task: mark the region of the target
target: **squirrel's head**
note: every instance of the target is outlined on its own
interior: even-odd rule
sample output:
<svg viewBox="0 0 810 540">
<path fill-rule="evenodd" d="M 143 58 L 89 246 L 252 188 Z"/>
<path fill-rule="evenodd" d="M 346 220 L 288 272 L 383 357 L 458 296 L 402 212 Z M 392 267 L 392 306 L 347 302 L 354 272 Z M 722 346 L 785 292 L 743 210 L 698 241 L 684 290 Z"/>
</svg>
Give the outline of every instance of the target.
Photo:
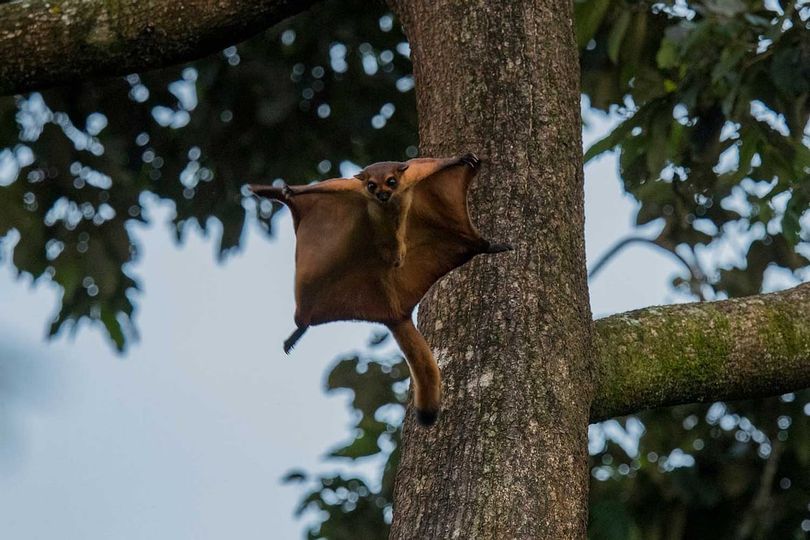
<svg viewBox="0 0 810 540">
<path fill-rule="evenodd" d="M 402 175 L 408 167 L 408 163 L 396 162 L 382 162 L 370 165 L 359 172 L 355 177 L 364 184 L 365 193 L 369 196 L 374 198 L 381 203 L 386 203 L 395 196 L 400 185 Z"/>
</svg>

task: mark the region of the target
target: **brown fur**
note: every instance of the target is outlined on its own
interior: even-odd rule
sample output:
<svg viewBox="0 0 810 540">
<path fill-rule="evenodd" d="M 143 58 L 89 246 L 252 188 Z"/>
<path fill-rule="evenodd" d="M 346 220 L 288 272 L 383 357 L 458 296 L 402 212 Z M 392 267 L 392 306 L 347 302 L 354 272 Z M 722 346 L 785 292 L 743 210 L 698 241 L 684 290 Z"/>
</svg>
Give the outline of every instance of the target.
<svg viewBox="0 0 810 540">
<path fill-rule="evenodd" d="M 440 410 L 441 381 L 438 367 L 424 338 L 411 322 L 412 311 L 433 283 L 477 254 L 501 252 L 511 248 L 505 245 L 493 245 L 481 237 L 469 218 L 466 199 L 470 183 L 478 170 L 479 159 L 469 154 L 459 158 L 439 159 L 421 158 L 404 162 L 386 162 L 370 165 L 352 179 L 333 179 L 310 185 L 279 188 L 255 185 L 250 188 L 257 195 L 281 201 L 291 209 L 297 238 L 295 288 L 297 329 L 285 343 L 285 351 L 289 351 L 308 326 L 341 320 L 364 320 L 385 324 L 391 331 L 404 354 L 411 370 L 418 418 L 422 424 L 433 424 Z"/>
</svg>

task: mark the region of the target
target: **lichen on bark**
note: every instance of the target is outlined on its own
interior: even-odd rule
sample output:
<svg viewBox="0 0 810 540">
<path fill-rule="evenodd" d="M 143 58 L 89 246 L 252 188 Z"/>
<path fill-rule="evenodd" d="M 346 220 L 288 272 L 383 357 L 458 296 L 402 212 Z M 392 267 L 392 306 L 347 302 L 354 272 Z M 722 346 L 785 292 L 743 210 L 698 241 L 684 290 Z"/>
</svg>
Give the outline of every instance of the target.
<svg viewBox="0 0 810 540">
<path fill-rule="evenodd" d="M 700 402 L 778 394 L 810 386 L 810 284 L 804 284 L 788 291 L 718 302 L 654 307 L 609 317 L 595 322 L 598 373 L 595 399 L 590 418 L 597 420 L 650 408 L 689 402 Z"/>
<path fill-rule="evenodd" d="M 483 157 L 482 171 L 470 190 L 471 216 L 486 238 L 515 245 L 513 253 L 478 258 L 439 281 L 420 306 L 419 322 L 437 356 L 444 375 L 444 408 L 439 424 L 427 431 L 416 426 L 409 415 L 404 426 L 401 467 L 397 477 L 391 539 L 475 538 L 584 538 L 587 508 L 587 430 L 592 380 L 590 345 L 591 322 L 585 270 L 578 67 L 570 1 L 522 0 L 507 3 L 399 0 L 393 3 L 410 40 L 420 122 L 420 151 L 426 155 L 451 155 L 471 150 Z"/>
<path fill-rule="evenodd" d="M 164 0 L 66 0 L 58 2 L 39 1 L 0 3 L 0 91 L 0 95 L 20 93 L 81 80 L 140 72 L 199 58 L 245 39 L 296 13 L 306 10 L 318 0 L 260 0 L 249 2 L 234 0 L 189 0 L 182 2 L 168 2 Z"/>
</svg>

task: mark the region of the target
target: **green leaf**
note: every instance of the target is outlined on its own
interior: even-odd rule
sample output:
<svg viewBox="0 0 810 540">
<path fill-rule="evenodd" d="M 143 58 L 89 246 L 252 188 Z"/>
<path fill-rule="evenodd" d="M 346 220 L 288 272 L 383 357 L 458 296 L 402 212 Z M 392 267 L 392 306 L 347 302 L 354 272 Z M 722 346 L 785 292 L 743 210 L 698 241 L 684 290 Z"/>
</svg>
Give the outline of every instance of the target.
<svg viewBox="0 0 810 540">
<path fill-rule="evenodd" d="M 669 108 L 664 108 L 651 120 L 648 132 L 646 162 L 650 177 L 655 177 L 659 175 L 667 160 L 669 147 L 668 143 L 669 137 L 669 129 L 672 123 L 678 123 L 673 119 Z"/>
<path fill-rule="evenodd" d="M 303 471 L 299 469 L 295 469 L 290 471 L 282 478 L 282 482 L 284 483 L 303 482 L 307 480 L 307 474 Z"/>
<path fill-rule="evenodd" d="M 771 77 L 776 86 L 783 92 L 789 95 L 797 95 L 810 91 L 810 79 L 807 75 L 807 64 L 810 57 L 810 51 L 804 53 L 803 49 L 808 45 L 791 44 L 779 47 L 773 56 L 770 72 Z"/>
<path fill-rule="evenodd" d="M 590 511 L 589 538 L 592 540 L 625 540 L 630 537 L 631 521 L 631 517 L 628 513 L 626 505 L 623 502 L 615 500 L 604 500 L 591 505 Z"/>
<path fill-rule="evenodd" d="M 371 336 L 368 343 L 370 347 L 377 347 L 382 345 L 386 343 L 390 337 L 390 333 L 387 331 L 376 331 Z"/>
<path fill-rule="evenodd" d="M 705 7 L 711 12 L 726 18 L 731 18 L 746 11 L 747 7 L 745 3 L 741 0 L 708 0 L 704 2 Z"/>
<path fill-rule="evenodd" d="M 370 433 L 364 430 L 359 437 L 355 438 L 350 444 L 337 448 L 328 454 L 332 457 L 339 457 L 355 459 L 375 455 L 382 451 L 377 442 L 379 435 L 383 430 L 379 430 L 374 433 Z"/>
<path fill-rule="evenodd" d="M 752 161 L 757 150 L 759 139 L 755 125 L 753 128 L 740 131 L 740 139 L 737 143 L 739 150 L 739 156 L 736 170 L 731 171 L 721 176 L 720 179 L 723 185 L 728 186 L 734 186 L 751 173 L 752 167 Z"/>
<path fill-rule="evenodd" d="M 810 203 L 810 199 L 806 197 L 800 187 L 793 192 L 792 196 L 787 205 L 781 222 L 782 232 L 783 235 L 790 246 L 797 246 L 801 239 L 801 217 L 808 209 L 808 203 Z"/>
<path fill-rule="evenodd" d="M 125 337 L 123 331 L 114 311 L 103 307 L 100 318 L 106 329 L 110 338 L 119 352 L 123 351 L 125 344 Z"/>
<path fill-rule="evenodd" d="M 608 39 L 608 56 L 614 64 L 618 64 L 618 61 L 620 49 L 631 19 L 631 12 L 625 9 L 621 14 L 611 30 Z"/>
<path fill-rule="evenodd" d="M 589 0 L 575 3 L 575 25 L 578 49 L 583 49 L 595 35 L 610 5 L 611 0 Z"/>
<path fill-rule="evenodd" d="M 662 41 L 656 56 L 656 62 L 659 68 L 664 69 L 675 68 L 679 63 L 679 49 L 678 44 L 666 37 Z"/>
<path fill-rule="evenodd" d="M 712 82 L 716 82 L 726 77 L 731 81 L 737 81 L 739 77 L 740 62 L 746 54 L 746 50 L 739 48 L 738 44 L 732 44 L 731 47 L 723 49 L 720 56 L 720 61 L 715 64 L 712 70 L 711 77 Z"/>
<path fill-rule="evenodd" d="M 607 151 L 611 150 L 619 144 L 629 135 L 633 128 L 639 124 L 639 113 L 627 119 L 621 123 L 610 133 L 598 141 L 591 145 L 585 153 L 584 160 L 586 163 L 595 157 Z"/>
</svg>

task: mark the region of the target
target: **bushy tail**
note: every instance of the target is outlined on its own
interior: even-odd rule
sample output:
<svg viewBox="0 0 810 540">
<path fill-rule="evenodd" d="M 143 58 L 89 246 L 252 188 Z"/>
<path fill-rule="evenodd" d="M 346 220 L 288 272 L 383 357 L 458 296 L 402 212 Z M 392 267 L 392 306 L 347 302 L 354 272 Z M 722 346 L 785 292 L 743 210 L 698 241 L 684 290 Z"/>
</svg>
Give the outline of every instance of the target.
<svg viewBox="0 0 810 540">
<path fill-rule="evenodd" d="M 408 319 L 388 326 L 405 356 L 410 369 L 417 418 L 420 424 L 427 426 L 432 425 L 437 420 L 441 405 L 441 374 L 425 339 L 413 324 L 412 320 Z"/>
</svg>

